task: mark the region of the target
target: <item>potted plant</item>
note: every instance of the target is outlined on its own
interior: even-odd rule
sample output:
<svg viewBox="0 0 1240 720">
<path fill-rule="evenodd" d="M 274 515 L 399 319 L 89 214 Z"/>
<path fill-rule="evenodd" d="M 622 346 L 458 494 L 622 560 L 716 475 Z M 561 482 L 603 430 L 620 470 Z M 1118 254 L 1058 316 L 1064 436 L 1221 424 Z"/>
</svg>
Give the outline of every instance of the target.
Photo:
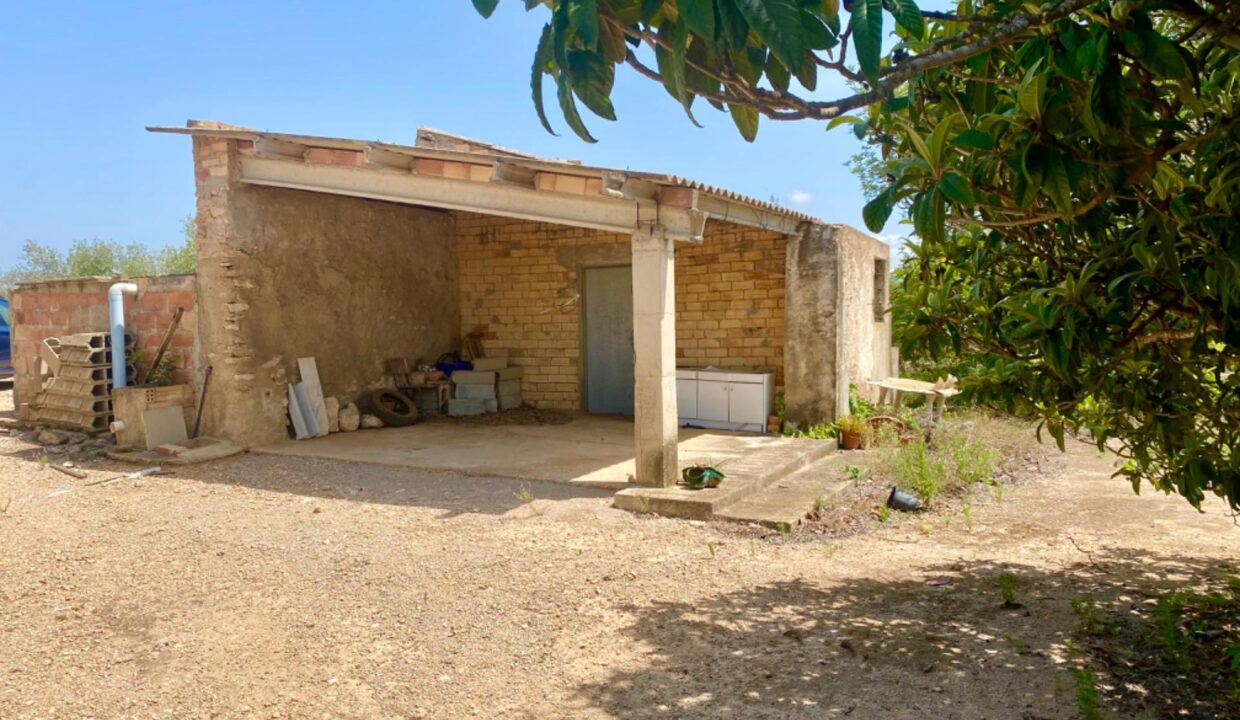
<svg viewBox="0 0 1240 720">
<path fill-rule="evenodd" d="M 723 463 L 715 464 L 705 462 L 692 465 L 682 469 L 682 478 L 683 484 L 692 489 L 713 488 L 719 486 L 725 477 L 724 473 L 719 468 Z"/>
<path fill-rule="evenodd" d="M 868 428 L 867 422 L 853 415 L 843 415 L 836 424 L 840 434 L 840 448 L 844 450 L 855 450 L 861 448 Z"/>
</svg>

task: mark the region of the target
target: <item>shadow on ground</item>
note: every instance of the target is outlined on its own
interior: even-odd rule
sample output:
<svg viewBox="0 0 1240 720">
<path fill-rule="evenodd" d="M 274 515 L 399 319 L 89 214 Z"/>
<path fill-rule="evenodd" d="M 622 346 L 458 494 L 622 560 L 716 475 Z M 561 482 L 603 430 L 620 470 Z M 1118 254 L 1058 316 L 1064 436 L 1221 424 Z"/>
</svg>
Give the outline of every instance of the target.
<svg viewBox="0 0 1240 720">
<path fill-rule="evenodd" d="M 1235 568 L 1214 563 L 1116 549 L 1055 573 L 1027 566 L 980 563 L 932 566 L 916 581 L 851 580 L 828 590 L 796 580 L 716 596 L 699 603 L 657 603 L 650 607 L 629 607 L 634 622 L 624 631 L 631 640 L 649 649 L 649 661 L 641 668 L 583 688 L 584 700 L 620 718 L 1018 718 L 1025 720 L 1079 717 L 1075 668 L 1088 668 L 1096 681 L 1097 706 L 1110 718 L 1218 718 L 1239 716 L 1228 686 L 1186 688 L 1164 664 L 1153 609 L 1156 598 L 1186 586 L 1214 583 Z M 1082 638 L 1083 615 L 1070 607 L 1083 598 L 1125 630 Z M 1015 579 L 1015 607 L 1004 607 L 1000 586 L 1003 573 Z M 1233 624 L 1231 637 L 1213 638 L 1212 657 L 1240 639 Z"/>
<path fill-rule="evenodd" d="M 443 473 L 320 459 L 244 454 L 228 460 L 202 465 L 170 467 L 175 477 L 203 482 L 241 486 L 259 490 L 290 493 L 305 496 L 404 506 L 420 506 L 442 510 L 445 518 L 466 513 L 504 514 L 533 500 L 603 499 L 612 497 L 610 491 L 576 487 L 558 483 L 519 480 L 510 478 Z"/>
</svg>

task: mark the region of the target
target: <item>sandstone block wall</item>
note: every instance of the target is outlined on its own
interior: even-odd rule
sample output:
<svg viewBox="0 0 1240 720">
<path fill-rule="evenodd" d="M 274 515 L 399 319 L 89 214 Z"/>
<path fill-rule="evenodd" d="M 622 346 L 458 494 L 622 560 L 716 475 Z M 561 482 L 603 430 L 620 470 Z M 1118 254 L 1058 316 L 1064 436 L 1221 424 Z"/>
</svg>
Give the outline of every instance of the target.
<svg viewBox="0 0 1240 720">
<path fill-rule="evenodd" d="M 584 268 L 631 264 L 631 237 L 623 235 L 459 212 L 456 222 L 462 332 L 482 332 L 487 349 L 507 351 L 513 364 L 525 366 L 522 396 L 536 406 L 568 410 L 582 409 L 582 370 L 580 294 Z M 679 364 L 774 368 L 781 383 L 783 370 L 784 239 L 779 234 L 712 222 L 701 245 L 679 244 L 676 249 L 677 355 Z"/>
<path fill-rule="evenodd" d="M 384 359 L 399 356 L 433 362 L 440 353 L 458 346 L 460 333 L 452 218 L 449 213 L 359 198 L 249 185 L 239 181 L 240 162 L 254 150 L 247 141 L 194 138 L 200 255 L 198 271 L 204 365 L 211 364 L 215 372 L 204 415 L 205 432 L 253 447 L 287 438 L 287 383 L 298 381 L 297 357 L 315 356 L 324 394 L 351 397 L 365 389 L 387 384 Z M 344 164 L 349 158 L 335 155 L 325 159 Z"/>
</svg>

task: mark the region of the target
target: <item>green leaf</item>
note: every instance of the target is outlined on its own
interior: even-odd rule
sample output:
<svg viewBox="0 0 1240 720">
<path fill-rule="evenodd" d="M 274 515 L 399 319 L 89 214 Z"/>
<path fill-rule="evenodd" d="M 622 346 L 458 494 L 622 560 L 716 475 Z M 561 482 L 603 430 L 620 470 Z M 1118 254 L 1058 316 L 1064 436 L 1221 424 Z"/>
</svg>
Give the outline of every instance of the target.
<svg viewBox="0 0 1240 720">
<path fill-rule="evenodd" d="M 576 107 L 568 76 L 562 71 L 557 78 L 557 96 L 562 111 L 571 129 L 583 140 L 589 143 L 598 142 L 590 134 L 583 123 Z"/>
<path fill-rule="evenodd" d="M 989 150 L 994 148 L 994 140 L 986 133 L 977 129 L 968 129 L 961 133 L 956 138 L 952 140 L 952 144 L 962 147 L 984 150 Z"/>
<path fill-rule="evenodd" d="M 490 18 L 497 6 L 499 0 L 473 0 L 473 5 L 478 13 L 484 18 Z"/>
<path fill-rule="evenodd" d="M 757 34 L 760 40 L 767 45 L 786 67 L 793 71 L 798 70 L 808 49 L 801 24 L 802 16 L 799 4 L 796 0 L 734 0 L 736 6 L 747 22 Z"/>
<path fill-rule="evenodd" d="M 1056 208 L 1062 213 L 1067 214 L 1071 212 L 1073 206 L 1071 184 L 1062 156 L 1058 153 L 1052 152 L 1046 152 L 1043 179 L 1043 190 L 1051 199 Z"/>
<path fill-rule="evenodd" d="M 1023 110 L 1036 120 L 1041 120 L 1042 114 L 1042 108 L 1047 86 L 1047 76 L 1045 72 L 1040 72 L 1040 67 L 1044 58 L 1039 58 L 1026 72 L 1018 91 L 1018 103 Z"/>
<path fill-rule="evenodd" d="M 596 49 L 599 35 L 597 0 L 562 0 L 566 5 L 570 25 L 584 46 L 589 49 Z"/>
<path fill-rule="evenodd" d="M 890 0 L 889 7 L 896 22 L 902 28 L 913 38 L 922 39 L 925 33 L 925 22 L 920 10 L 916 3 L 912 0 Z"/>
<path fill-rule="evenodd" d="M 552 27 L 549 22 L 544 27 L 537 46 L 531 74 L 531 90 L 533 103 L 540 122 L 546 131 L 553 135 L 558 135 L 551 126 L 545 112 L 543 97 L 543 75 L 547 73 L 548 67 L 551 61 Z"/>
<path fill-rule="evenodd" d="M 756 138 L 759 122 L 759 116 L 756 110 L 747 106 L 736 104 L 729 104 L 729 110 L 732 118 L 737 128 L 742 136 L 746 141 L 751 142 Z"/>
<path fill-rule="evenodd" d="M 958 173 L 947 171 L 939 181 L 938 188 L 945 198 L 951 201 L 967 206 L 971 205 L 974 201 L 972 191 L 968 181 Z"/>
<path fill-rule="evenodd" d="M 788 90 L 791 76 L 786 66 L 772 53 L 768 58 L 766 66 L 766 76 L 772 87 L 776 90 L 783 92 Z"/>
<path fill-rule="evenodd" d="M 679 0 L 677 4 L 681 19 L 687 26 L 689 30 L 706 40 L 711 41 L 715 39 L 716 29 L 714 5 L 713 0 Z"/>
<path fill-rule="evenodd" d="M 716 0 L 716 7 L 718 11 L 718 15 L 720 38 L 725 44 L 734 50 L 742 50 L 746 47 L 749 30 L 748 24 L 733 0 Z"/>
<path fill-rule="evenodd" d="M 859 65 L 863 74 L 871 81 L 876 81 L 880 67 L 882 54 L 883 23 L 882 0 L 854 0 L 852 8 L 851 22 L 852 36 Z"/>
<path fill-rule="evenodd" d="M 1091 106 L 1095 117 L 1113 129 L 1126 130 L 1129 124 L 1130 106 L 1128 95 L 1124 87 L 1122 67 L 1115 57 L 1108 57 L 1103 71 L 1093 81 L 1091 89 Z"/>
<path fill-rule="evenodd" d="M 641 18 L 644 23 L 650 23 L 662 9 L 664 4 L 664 0 L 642 0 L 641 5 Z"/>
<path fill-rule="evenodd" d="M 610 98 L 615 76 L 615 66 L 605 58 L 591 51 L 577 50 L 570 51 L 568 56 L 571 87 L 574 93 L 592 112 L 608 120 L 616 120 L 614 108 Z"/>
<path fill-rule="evenodd" d="M 890 187 L 866 203 L 863 208 L 863 219 L 868 229 L 876 233 L 881 232 L 892 214 L 894 205 Z"/>
<path fill-rule="evenodd" d="M 610 23 L 604 23 L 600 28 L 600 49 L 607 60 L 613 63 L 619 63 L 624 62 L 627 56 L 627 48 L 624 34 Z"/>
<path fill-rule="evenodd" d="M 658 29 L 658 35 L 664 42 L 656 46 L 655 51 L 657 68 L 664 82 L 664 87 L 673 97 L 679 101 L 692 122 L 700 127 L 692 113 L 691 107 L 695 96 L 687 87 L 685 63 L 688 37 L 687 26 L 680 22 L 665 21 Z"/>
</svg>

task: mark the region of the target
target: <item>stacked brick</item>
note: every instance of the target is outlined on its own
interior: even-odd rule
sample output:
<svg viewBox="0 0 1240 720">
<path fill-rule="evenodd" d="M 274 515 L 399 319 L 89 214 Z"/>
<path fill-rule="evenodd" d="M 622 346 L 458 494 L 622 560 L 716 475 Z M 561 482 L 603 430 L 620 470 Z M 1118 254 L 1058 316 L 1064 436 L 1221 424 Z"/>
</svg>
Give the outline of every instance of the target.
<svg viewBox="0 0 1240 720">
<path fill-rule="evenodd" d="M 42 348 L 44 340 L 79 333 L 90 333 L 108 327 L 108 288 L 120 277 L 63 279 L 20 284 L 10 295 L 13 326 L 12 347 L 15 370 L 15 397 L 20 415 L 41 391 L 46 381 L 42 369 Z M 133 278 L 139 287 L 138 295 L 125 297 L 127 330 L 133 334 L 137 350 L 148 362 L 152 359 L 177 307 L 184 307 L 185 313 L 166 355 L 174 363 L 173 382 L 183 383 L 192 381 L 197 327 L 195 281 L 193 274 Z"/>
<path fill-rule="evenodd" d="M 111 338 L 109 333 L 81 333 L 48 340 L 47 345 L 55 353 L 57 368 L 30 406 L 35 420 L 50 425 L 77 430 L 94 431 L 106 429 L 112 418 L 113 371 L 111 365 Z M 126 334 L 126 354 L 133 350 L 133 338 Z M 126 372 L 132 374 L 134 369 L 128 368 Z"/>
<path fill-rule="evenodd" d="M 581 409 L 581 317 L 578 299 L 585 267 L 629 264 L 631 237 L 591 230 L 465 213 L 457 213 L 458 259 L 462 331 L 482 333 L 488 351 L 507 352 L 511 363 L 525 369 L 521 384 L 523 400 L 537 407 L 573 410 Z M 701 244 L 678 244 L 676 251 L 677 358 L 681 364 L 741 368 L 773 368 L 776 385 L 782 387 L 784 370 L 786 239 L 777 233 L 712 221 Z"/>
</svg>

